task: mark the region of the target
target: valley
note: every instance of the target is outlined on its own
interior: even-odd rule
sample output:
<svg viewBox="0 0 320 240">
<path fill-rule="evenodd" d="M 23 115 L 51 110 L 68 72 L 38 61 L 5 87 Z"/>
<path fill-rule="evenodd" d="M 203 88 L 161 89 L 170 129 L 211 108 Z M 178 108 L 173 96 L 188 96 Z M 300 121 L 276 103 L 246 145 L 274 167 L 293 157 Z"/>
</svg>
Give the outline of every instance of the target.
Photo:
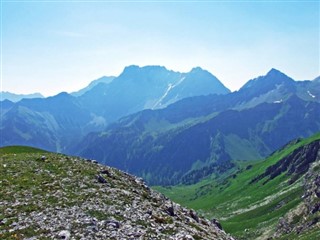
<svg viewBox="0 0 320 240">
<path fill-rule="evenodd" d="M 207 217 L 220 219 L 223 228 L 238 239 L 316 239 L 320 237 L 319 218 L 319 207 L 320 200 L 318 194 L 320 187 L 319 180 L 320 152 L 320 135 L 318 134 L 310 138 L 293 142 L 289 144 L 284 148 L 277 151 L 264 160 L 257 162 L 236 162 L 237 170 L 224 176 L 210 176 L 193 185 L 181 185 L 155 188 L 178 203 L 195 209 Z M 285 165 L 281 168 L 283 161 Z"/>
</svg>

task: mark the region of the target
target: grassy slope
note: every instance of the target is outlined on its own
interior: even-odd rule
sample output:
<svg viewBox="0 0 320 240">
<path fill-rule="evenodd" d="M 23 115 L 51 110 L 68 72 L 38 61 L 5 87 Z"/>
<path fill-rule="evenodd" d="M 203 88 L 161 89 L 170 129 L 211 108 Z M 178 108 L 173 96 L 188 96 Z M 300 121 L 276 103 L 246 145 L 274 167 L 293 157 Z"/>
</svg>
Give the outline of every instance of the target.
<svg viewBox="0 0 320 240">
<path fill-rule="evenodd" d="M 0 200 L 4 202 L 13 200 L 24 199 L 24 204 L 18 204 L 12 211 L 12 216 L 3 216 L 4 206 L 0 206 L 0 219 L 6 218 L 11 219 L 4 224 L 0 225 L 0 230 L 8 228 L 10 224 L 17 220 L 17 215 L 22 212 L 29 213 L 35 211 L 44 211 L 47 207 L 58 206 L 72 206 L 83 200 L 77 192 L 81 191 L 76 181 L 72 184 L 69 184 L 68 187 L 63 189 L 65 197 L 62 201 L 54 196 L 47 197 L 48 193 L 61 189 L 61 183 L 54 185 L 56 181 L 54 176 L 56 175 L 62 178 L 68 178 L 71 173 L 82 173 L 75 176 L 78 178 L 94 178 L 96 173 L 95 166 L 88 164 L 84 161 L 70 158 L 60 154 L 50 153 L 39 149 L 22 146 L 12 146 L 0 148 L 0 173 L 1 179 Z M 32 228 L 27 228 L 18 231 L 15 238 L 8 231 L 5 235 L 0 235 L 0 239 L 20 239 L 19 236 L 25 236 L 30 237 L 36 234 Z M 33 196 L 37 196 L 37 199 L 27 199 L 26 196 L 30 196 L 31 191 Z M 47 199 L 45 205 L 37 203 L 41 199 Z M 42 153 L 46 153 L 45 155 L 48 160 L 41 160 Z"/>
<path fill-rule="evenodd" d="M 242 239 L 255 239 L 260 236 L 264 238 L 271 233 L 274 226 L 278 221 L 279 217 L 283 216 L 287 211 L 300 203 L 303 190 L 301 186 L 301 179 L 294 184 L 289 186 L 285 181 L 289 178 L 284 174 L 277 177 L 263 185 L 264 179 L 254 184 L 249 184 L 252 179 L 265 171 L 267 167 L 274 164 L 297 148 L 320 138 L 320 133 L 276 152 L 271 156 L 265 160 L 254 164 L 252 168 L 248 170 L 241 170 L 235 178 L 231 177 L 222 179 L 206 179 L 194 185 L 185 186 L 163 187 L 154 187 L 173 200 L 183 205 L 196 209 L 204 214 L 208 217 L 214 217 L 220 219 L 225 230 L 233 235 Z M 251 163 L 244 163 L 242 169 L 246 166 Z"/>
<path fill-rule="evenodd" d="M 41 149 L 25 146 L 6 146 L 8 147 L 4 147 L 0 148 L 0 154 L 5 154 L 16 153 L 14 154 L 23 153 L 44 153 L 48 151 L 46 151 Z"/>
<path fill-rule="evenodd" d="M 160 194 L 152 191 L 143 183 L 139 179 L 112 168 L 79 158 L 53 153 L 44 153 L 36 149 L 15 146 L 0 149 L 0 239 L 57 239 L 60 230 L 70 230 L 73 239 L 168 239 L 172 237 L 176 239 L 183 234 L 191 235 L 196 239 L 209 239 L 209 237 L 216 236 L 220 239 L 231 239 L 206 220 L 200 218 L 199 222 L 196 221 L 189 210 L 183 209 L 165 198 Z M 115 228 L 107 224 L 111 221 L 117 221 L 121 226 Z M 97 180 L 97 173 L 107 181 L 103 184 Z M 168 206 L 173 207 L 175 217 L 168 213 Z"/>
</svg>

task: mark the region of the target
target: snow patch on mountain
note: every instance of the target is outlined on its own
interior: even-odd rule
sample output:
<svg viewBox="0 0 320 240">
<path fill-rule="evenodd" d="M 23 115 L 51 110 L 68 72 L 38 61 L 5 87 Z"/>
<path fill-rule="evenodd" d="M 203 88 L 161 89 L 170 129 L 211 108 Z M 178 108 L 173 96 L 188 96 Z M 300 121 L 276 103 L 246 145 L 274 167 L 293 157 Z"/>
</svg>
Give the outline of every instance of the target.
<svg viewBox="0 0 320 240">
<path fill-rule="evenodd" d="M 311 96 L 313 98 L 317 97 L 316 96 L 310 93 L 312 92 L 308 91 L 307 91 L 310 97 Z"/>
<path fill-rule="evenodd" d="M 162 101 L 164 100 L 171 90 L 177 86 L 182 83 L 185 78 L 186 77 L 182 77 L 176 84 L 168 84 L 168 87 L 166 91 L 159 99 L 154 105 L 152 108 L 153 109 L 158 108 L 156 107 L 161 107 L 162 105 Z"/>
</svg>

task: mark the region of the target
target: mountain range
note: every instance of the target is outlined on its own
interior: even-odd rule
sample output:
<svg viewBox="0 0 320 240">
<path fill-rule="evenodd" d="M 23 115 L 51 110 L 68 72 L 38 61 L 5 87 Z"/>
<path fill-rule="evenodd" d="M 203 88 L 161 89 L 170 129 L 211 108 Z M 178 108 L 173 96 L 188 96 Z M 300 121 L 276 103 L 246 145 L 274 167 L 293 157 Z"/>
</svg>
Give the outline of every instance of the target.
<svg viewBox="0 0 320 240">
<path fill-rule="evenodd" d="M 3 185 L 0 191 L 0 225 L 0 238 L 102 238 L 110 238 L 219 239 L 234 239 L 221 229 L 240 239 L 298 239 L 302 240 L 319 239 L 320 187 L 319 165 L 320 159 L 320 77 L 313 80 L 296 81 L 278 70 L 272 69 L 264 75 L 250 80 L 237 91 L 231 92 L 212 74 L 198 67 L 187 73 L 174 72 L 159 66 L 129 66 L 117 77 L 101 77 L 77 92 L 69 93 L 63 92 L 53 97 L 24 99 L 14 102 L 7 99 L 1 102 L 0 146 L 26 145 L 44 149 L 16 146 L 0 148 L 0 181 Z M 164 196 L 149 188 L 140 177 L 165 195 Z M 65 154 L 50 153 L 46 151 L 60 152 Z M 197 210 L 188 209 L 178 204 Z M 64 154 L 83 157 L 72 157 Z"/>
<path fill-rule="evenodd" d="M 1 146 L 16 144 L 33 146 L 53 151 L 65 152 L 78 141 L 90 132 L 103 130 L 110 123 L 126 115 L 145 109 L 164 107 L 171 103 L 183 98 L 200 94 L 207 94 L 211 93 L 222 94 L 231 92 L 221 84 L 219 80 L 208 72 L 199 68 L 194 69 L 188 73 L 182 73 L 170 71 L 163 67 L 157 66 L 137 67 L 139 66 L 129 66 L 124 69 L 123 73 L 116 77 L 104 77 L 93 82 L 87 87 L 77 92 L 70 94 L 64 92 L 52 97 L 37 99 L 24 99 L 16 103 L 13 103 L 6 100 L 1 103 L 3 106 L 1 113 L 1 131 L 2 135 Z"/>
<path fill-rule="evenodd" d="M 64 92 L 49 98 L 24 99 L 16 103 L 6 100 L 2 102 L 1 120 L 1 146 L 14 145 L 28 145 L 48 150 L 84 156 L 126 171 L 142 177 L 150 184 L 155 185 L 161 184 L 166 185 L 182 183 L 194 183 L 213 173 L 221 174 L 235 167 L 233 160 L 260 160 L 291 140 L 300 137 L 308 137 L 320 130 L 320 78 L 310 81 L 296 81 L 276 69 L 271 69 L 267 74 L 248 81 L 239 91 L 231 92 L 212 74 L 198 67 L 187 73 L 175 72 L 160 66 L 139 67 L 134 65 L 128 67 L 117 77 L 104 77 L 93 82 L 87 87 L 77 92 L 70 94 Z"/>
<path fill-rule="evenodd" d="M 12 102 L 17 102 L 23 99 L 36 98 L 41 98 L 45 97 L 43 95 L 39 93 L 27 94 L 18 94 L 12 93 L 5 91 L 1 91 L 0 93 L 1 97 L 1 101 L 8 100 Z"/>
<path fill-rule="evenodd" d="M 146 110 L 123 118 L 107 127 L 104 131 L 90 134 L 74 149 L 76 153 L 86 157 L 97 159 L 102 162 L 143 177 L 151 184 L 162 184 L 166 185 L 175 184 L 185 181 L 192 183 L 213 172 L 221 173 L 233 167 L 232 160 L 258 160 L 265 157 L 294 138 L 310 136 L 320 130 L 320 109 L 319 92 L 320 86 L 318 80 L 298 82 L 294 80 L 277 70 L 273 69 L 265 75 L 249 81 L 239 91 L 222 95 L 212 95 L 187 98 L 177 102 L 163 109 L 153 110 Z"/>
</svg>

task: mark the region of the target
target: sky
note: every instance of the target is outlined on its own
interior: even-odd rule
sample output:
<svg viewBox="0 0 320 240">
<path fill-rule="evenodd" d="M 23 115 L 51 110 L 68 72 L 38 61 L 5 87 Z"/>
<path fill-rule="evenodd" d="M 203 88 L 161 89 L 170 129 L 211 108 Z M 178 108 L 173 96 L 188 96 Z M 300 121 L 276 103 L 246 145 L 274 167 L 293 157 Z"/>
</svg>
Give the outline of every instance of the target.
<svg viewBox="0 0 320 240">
<path fill-rule="evenodd" d="M 22 94 L 39 92 L 46 96 L 51 96 L 63 91 L 72 92 L 80 89 L 101 76 L 118 76 L 127 65 L 160 65 L 175 71 L 188 72 L 194 67 L 199 66 L 211 72 L 227 87 L 233 91 L 237 90 L 249 80 L 265 74 L 272 68 L 276 68 L 296 80 L 311 80 L 320 75 L 320 29 L 320 1 L 110 1 L 19 1 L 1 0 L 1 90 Z"/>
</svg>

